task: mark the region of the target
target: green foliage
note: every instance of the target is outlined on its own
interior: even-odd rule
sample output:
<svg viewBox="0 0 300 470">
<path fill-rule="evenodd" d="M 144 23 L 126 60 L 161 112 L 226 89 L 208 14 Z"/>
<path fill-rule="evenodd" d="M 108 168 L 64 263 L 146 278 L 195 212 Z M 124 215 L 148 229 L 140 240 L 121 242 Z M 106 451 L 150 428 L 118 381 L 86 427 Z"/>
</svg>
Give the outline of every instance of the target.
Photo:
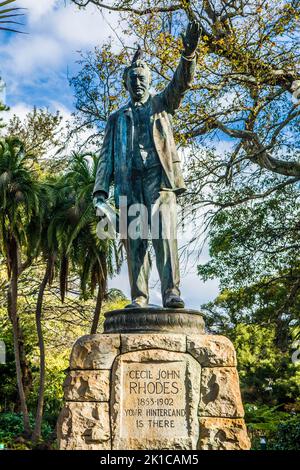
<svg viewBox="0 0 300 470">
<path fill-rule="evenodd" d="M 104 299 L 106 291 L 107 277 L 120 268 L 121 259 L 114 240 L 100 240 L 96 232 L 98 222 L 92 202 L 91 196 L 93 189 L 97 167 L 97 157 L 93 155 L 74 154 L 70 166 L 54 186 L 56 200 L 48 214 L 48 221 L 45 225 L 46 229 L 44 248 L 45 253 L 55 252 L 59 255 L 61 295 L 63 302 L 67 291 L 68 272 L 72 267 L 80 279 L 81 295 L 86 301 L 90 294 L 93 295 L 96 288 L 101 290 Z"/>
<path fill-rule="evenodd" d="M 296 188 L 289 187 L 281 190 L 269 197 L 258 201 L 247 201 L 234 207 L 226 207 L 226 203 L 235 199 L 234 188 L 219 188 L 216 195 L 224 200 L 225 206 L 214 218 L 210 227 L 210 249 L 211 261 L 199 267 L 199 273 L 204 280 L 214 277 L 220 277 L 221 288 L 234 289 L 256 283 L 263 277 L 268 279 L 276 273 L 297 268 L 298 262 L 298 254 L 297 245 L 299 241 L 299 232 L 297 228 L 300 213 L 299 194 Z M 266 178 L 262 178 L 257 185 L 257 191 L 260 185 L 267 187 L 273 180 L 269 182 Z M 246 197 L 247 189 L 240 184 L 235 189 Z M 293 271 L 290 275 L 292 279 Z"/>
<path fill-rule="evenodd" d="M 260 450 L 261 448 L 260 440 L 262 437 L 266 439 L 267 450 L 300 450 L 300 414 L 295 414 L 295 412 L 287 412 L 281 410 L 282 406 L 270 407 L 264 404 L 245 404 L 245 419 L 249 435 L 251 439 L 253 450 Z"/>
<path fill-rule="evenodd" d="M 0 364 L 1 383 L 0 386 L 0 412 L 9 408 L 12 412 L 18 400 L 17 390 L 16 375 L 14 357 L 13 342 L 12 335 L 11 331 L 4 331 L 3 324 L 3 318 L 1 318 L 0 323 L 0 339 L 5 342 L 6 350 L 6 364 Z"/>
<path fill-rule="evenodd" d="M 89 298 L 85 301 L 80 298 L 80 291 L 74 298 L 68 296 L 62 305 L 59 298 L 59 286 L 55 283 L 47 288 L 45 299 L 45 307 L 43 319 L 43 327 L 46 349 L 45 413 L 46 419 L 54 429 L 58 415 L 63 403 L 63 384 L 66 376 L 65 372 L 69 365 L 69 359 L 72 346 L 77 338 L 89 332 L 94 310 L 94 297 Z M 28 293 L 36 287 L 31 284 L 33 278 L 38 279 L 41 274 L 39 267 L 33 267 L 21 278 L 20 289 L 22 294 L 20 299 L 21 323 L 24 332 L 25 348 L 33 378 L 32 388 L 28 397 L 28 404 L 30 411 L 34 414 L 38 397 L 39 385 L 39 355 L 34 315 L 35 305 L 35 296 Z M 0 295 L 0 338 L 6 343 L 7 360 L 5 365 L 0 365 L 1 380 L 0 385 L 0 413 L 18 411 L 18 400 L 11 324 L 8 320 L 5 306 L 6 298 Z M 104 311 L 121 308 L 128 302 L 118 290 L 109 291 L 103 307 Z M 100 332 L 105 318 L 101 314 L 99 330 Z"/>
<path fill-rule="evenodd" d="M 45 403 L 44 410 L 46 415 L 51 419 L 52 416 L 56 420 L 59 412 L 63 405 L 63 384 L 66 376 L 65 371 L 69 365 L 70 349 L 66 349 L 54 355 L 52 352 L 46 356 L 46 369 L 45 392 Z M 28 402 L 29 407 L 34 410 L 37 402 L 39 390 L 39 386 L 38 365 L 32 360 L 32 367 L 36 372 L 33 378 L 33 389 Z"/>
<path fill-rule="evenodd" d="M 245 410 L 245 420 L 249 431 L 262 431 L 263 436 L 264 435 L 275 432 L 280 424 L 284 422 L 289 420 L 291 417 L 290 413 L 278 410 L 279 406 L 274 407 L 270 407 L 264 404 L 259 405 L 257 404 L 245 404 L 244 408 Z"/>
<path fill-rule="evenodd" d="M 0 412 L 9 410 L 14 411 L 19 407 L 16 373 L 14 355 L 12 327 L 10 322 L 7 317 L 7 313 L 3 303 L 4 299 L 0 299 L 0 339 L 3 340 L 6 346 L 6 364 L 0 364 L 0 372 L 1 376 L 0 389 Z M 26 317 L 22 316 L 21 326 L 24 334 L 24 339 L 25 341 L 24 346 L 26 354 L 29 357 L 36 355 L 36 334 L 35 332 L 33 318 L 26 315 Z M 33 372 L 37 370 L 33 367 Z"/>
<path fill-rule="evenodd" d="M 259 324 L 252 324 L 238 323 L 237 325 L 222 332 L 226 334 L 233 342 L 237 353 L 238 367 L 243 397 L 245 401 L 251 401 L 257 404 L 261 403 L 277 405 L 284 403 L 296 402 L 299 398 L 300 382 L 300 370 L 299 365 L 292 363 L 293 348 L 291 343 L 287 351 L 283 352 L 275 345 L 275 328 L 271 326 L 263 326 Z"/>
<path fill-rule="evenodd" d="M 198 271 L 203 280 L 218 278 L 220 282 L 221 292 L 215 300 L 203 306 L 207 316 L 207 324 L 212 330 L 226 335 L 232 338 L 237 350 L 242 389 L 246 400 L 277 404 L 296 401 L 299 396 L 300 378 L 299 367 L 292 362 L 293 344 L 299 333 L 300 291 L 299 244 L 299 231 L 297 227 L 299 216 L 299 196 L 295 188 L 288 187 L 258 202 L 249 200 L 235 207 L 226 208 L 218 213 L 211 226 L 210 239 L 210 260 L 206 264 L 199 266 Z M 218 195 L 225 201 L 230 201 L 231 188 Z M 241 195 L 244 190 L 240 187 Z"/>
<path fill-rule="evenodd" d="M 272 450 L 300 450 L 300 416 L 296 416 L 287 421 L 279 425 L 270 443 L 268 448 Z"/>
<path fill-rule="evenodd" d="M 7 136 L 16 136 L 23 144 L 27 153 L 31 154 L 35 170 L 39 173 L 42 180 L 47 174 L 46 169 L 52 170 L 57 172 L 65 164 L 65 160 L 62 155 L 56 154 L 63 148 L 63 138 L 64 136 L 62 122 L 62 117 L 59 112 L 52 113 L 44 109 L 33 108 L 33 110 L 27 113 L 25 118 L 22 121 L 18 116 L 14 115 L 10 120 L 5 131 Z"/>
<path fill-rule="evenodd" d="M 68 366 L 68 361 L 71 347 L 77 336 L 79 336 L 85 333 L 84 325 L 70 328 L 68 326 L 68 320 L 72 321 L 72 316 L 67 313 L 60 317 L 59 322 L 51 320 L 52 313 L 59 314 L 59 307 L 58 302 L 54 300 L 54 296 L 49 295 L 47 309 L 48 313 L 44 321 L 44 331 L 47 351 L 46 360 L 46 376 L 45 409 L 47 415 L 56 417 L 62 405 L 63 391 L 63 384 L 65 376 L 64 372 Z M 12 334 L 10 322 L 7 321 L 7 314 L 4 309 L 0 309 L 0 323 L 1 339 L 3 339 L 6 345 L 7 355 L 7 361 L 5 365 L 0 365 L 1 374 L 0 393 L 0 412 L 9 410 L 14 411 L 18 410 L 18 400 Z M 21 323 L 24 334 L 26 352 L 33 378 L 32 388 L 28 398 L 28 406 L 34 415 L 38 396 L 39 386 L 39 353 L 37 345 L 37 339 L 34 315 L 35 301 L 34 297 L 27 297 L 26 302 L 27 314 L 21 316 Z M 21 300 L 20 309 L 25 308 L 25 303 Z"/>
<path fill-rule="evenodd" d="M 30 171 L 30 155 L 27 153 L 23 144 L 19 139 L 12 137 L 8 137 L 0 139 L 0 203 L 1 213 L 0 236 L 0 250 L 3 257 L 9 260 L 9 247 L 12 235 L 16 239 L 21 246 L 25 246 L 28 239 L 28 231 L 32 218 L 42 213 L 42 206 L 41 187 L 36 180 L 36 176 L 33 171 Z"/>
<path fill-rule="evenodd" d="M 7 111 L 8 109 L 0 100 L 0 113 L 4 111 Z M 0 114 L 0 132 L 1 130 L 1 129 L 5 127 L 5 124 L 3 123 L 3 119 Z M 0 79 L 0 86 L 2 85 L 1 82 L 1 76 Z M 2 91 L 0 88 L 0 92 Z"/>
<path fill-rule="evenodd" d="M 253 325 L 238 324 L 229 335 L 233 341 L 237 352 L 239 373 L 244 397 L 247 400 L 276 403 L 286 400 L 296 399 L 298 395 L 300 383 L 300 376 L 296 367 L 292 362 L 291 358 L 292 352 L 290 351 L 284 354 L 274 345 L 274 339 L 275 333 L 273 327 L 263 327 L 260 325 Z M 292 382 L 296 379 L 298 382 L 298 387 Z M 285 388 L 283 385 L 283 379 L 286 379 Z"/>
<path fill-rule="evenodd" d="M 6 413 L 0 412 L 0 443 L 4 444 L 6 448 L 16 450 L 26 450 L 32 447 L 33 444 L 22 439 L 22 435 L 24 431 L 23 424 L 23 419 L 21 413 Z M 53 426 L 45 419 L 42 426 L 42 434 L 43 440 L 47 441 L 52 439 L 53 434 L 54 430 Z M 34 424 L 34 418 L 32 414 L 30 414 L 30 418 L 31 426 L 35 425 Z"/>
</svg>

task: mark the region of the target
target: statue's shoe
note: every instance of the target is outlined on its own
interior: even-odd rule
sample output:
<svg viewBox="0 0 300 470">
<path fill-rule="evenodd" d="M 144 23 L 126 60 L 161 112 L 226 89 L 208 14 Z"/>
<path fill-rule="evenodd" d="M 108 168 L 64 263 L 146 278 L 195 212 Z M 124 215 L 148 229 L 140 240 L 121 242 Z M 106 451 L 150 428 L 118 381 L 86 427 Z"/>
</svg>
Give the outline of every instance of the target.
<svg viewBox="0 0 300 470">
<path fill-rule="evenodd" d="M 125 306 L 125 308 L 144 308 L 148 306 L 148 303 L 146 299 L 142 297 L 141 298 L 133 299 L 131 303 Z"/>
<path fill-rule="evenodd" d="M 168 294 L 164 300 L 164 307 L 167 308 L 184 308 L 185 306 L 183 299 L 181 299 L 178 295 L 172 294 Z"/>
</svg>

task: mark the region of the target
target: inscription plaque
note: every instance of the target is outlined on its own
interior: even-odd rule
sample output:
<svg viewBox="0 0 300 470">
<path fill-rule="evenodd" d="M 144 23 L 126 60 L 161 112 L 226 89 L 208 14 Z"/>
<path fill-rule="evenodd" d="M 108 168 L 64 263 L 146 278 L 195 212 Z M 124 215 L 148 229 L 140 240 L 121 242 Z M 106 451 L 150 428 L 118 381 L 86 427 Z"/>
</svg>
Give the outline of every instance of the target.
<svg viewBox="0 0 300 470">
<path fill-rule="evenodd" d="M 159 438 L 163 430 L 164 437 L 182 438 L 187 436 L 187 424 L 186 393 L 184 385 L 186 365 L 182 362 L 162 363 L 164 362 L 152 363 L 137 363 L 131 362 L 123 364 L 123 387 L 124 393 L 121 414 L 121 437 L 127 437 L 140 438 L 143 436 L 154 438 Z"/>
<path fill-rule="evenodd" d="M 201 369 L 199 364 L 190 356 L 183 353 L 160 350 L 145 350 L 122 354 L 116 359 L 112 373 L 113 380 L 111 405 L 112 419 L 112 449 L 191 449 L 196 448 L 199 431 L 199 422 L 197 413 L 200 396 L 200 381 Z"/>
</svg>

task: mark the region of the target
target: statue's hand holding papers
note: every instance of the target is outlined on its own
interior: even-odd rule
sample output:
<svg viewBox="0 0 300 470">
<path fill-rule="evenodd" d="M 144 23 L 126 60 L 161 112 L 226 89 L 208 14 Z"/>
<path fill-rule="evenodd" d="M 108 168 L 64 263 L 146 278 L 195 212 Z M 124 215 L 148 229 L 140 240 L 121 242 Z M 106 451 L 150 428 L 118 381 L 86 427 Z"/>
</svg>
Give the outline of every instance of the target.
<svg viewBox="0 0 300 470">
<path fill-rule="evenodd" d="M 97 234 L 100 239 L 108 239 L 106 238 L 115 239 L 118 231 L 118 214 L 116 210 L 111 205 L 106 202 L 106 198 L 102 195 L 98 195 L 93 198 L 93 204 L 96 210 L 96 215 L 100 218 L 99 222 L 97 226 Z"/>
</svg>

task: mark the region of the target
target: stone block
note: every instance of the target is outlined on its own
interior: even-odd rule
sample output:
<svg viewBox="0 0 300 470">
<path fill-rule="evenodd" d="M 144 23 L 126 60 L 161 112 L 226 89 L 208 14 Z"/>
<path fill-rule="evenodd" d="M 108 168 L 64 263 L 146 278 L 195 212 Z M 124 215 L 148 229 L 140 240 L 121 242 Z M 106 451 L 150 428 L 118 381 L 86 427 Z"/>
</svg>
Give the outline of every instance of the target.
<svg viewBox="0 0 300 470">
<path fill-rule="evenodd" d="M 120 352 L 120 335 L 114 334 L 96 334 L 94 335 L 87 335 L 82 337 L 77 340 L 73 347 L 70 360 L 70 366 L 71 370 L 82 369 L 90 369 L 94 370 L 103 369 L 110 369 L 116 357 Z"/>
<path fill-rule="evenodd" d="M 187 352 L 191 354 L 200 364 L 203 367 L 216 367 L 220 366 L 229 367 L 233 367 L 237 365 L 235 349 L 231 341 L 226 337 L 219 335 L 189 335 L 187 338 Z"/>
<path fill-rule="evenodd" d="M 243 417 L 244 413 L 240 391 L 238 374 L 236 368 L 232 367 L 216 367 L 212 368 L 202 368 L 201 381 L 201 395 L 199 409 L 199 416 L 238 417 Z"/>
<path fill-rule="evenodd" d="M 109 450 L 111 447 L 111 442 L 109 416 L 109 407 L 108 403 L 77 402 L 67 402 L 61 412 L 58 421 L 57 427 L 58 445 L 61 450 Z"/>
<path fill-rule="evenodd" d="M 155 349 L 162 349 L 167 351 L 182 352 L 186 352 L 186 339 L 185 335 L 181 334 L 121 334 L 121 352 L 124 353 L 140 350 Z"/>
<path fill-rule="evenodd" d="M 101 402 L 105 401 L 109 401 L 110 391 L 110 370 L 95 370 L 97 371 L 88 370 L 76 371 L 70 371 L 64 382 L 64 396 L 66 401 L 97 401 Z"/>
<path fill-rule="evenodd" d="M 246 427 L 243 419 L 233 419 L 213 417 L 200 418 L 200 437 L 198 447 L 199 450 L 249 450 L 251 446 L 247 433 Z"/>
</svg>

